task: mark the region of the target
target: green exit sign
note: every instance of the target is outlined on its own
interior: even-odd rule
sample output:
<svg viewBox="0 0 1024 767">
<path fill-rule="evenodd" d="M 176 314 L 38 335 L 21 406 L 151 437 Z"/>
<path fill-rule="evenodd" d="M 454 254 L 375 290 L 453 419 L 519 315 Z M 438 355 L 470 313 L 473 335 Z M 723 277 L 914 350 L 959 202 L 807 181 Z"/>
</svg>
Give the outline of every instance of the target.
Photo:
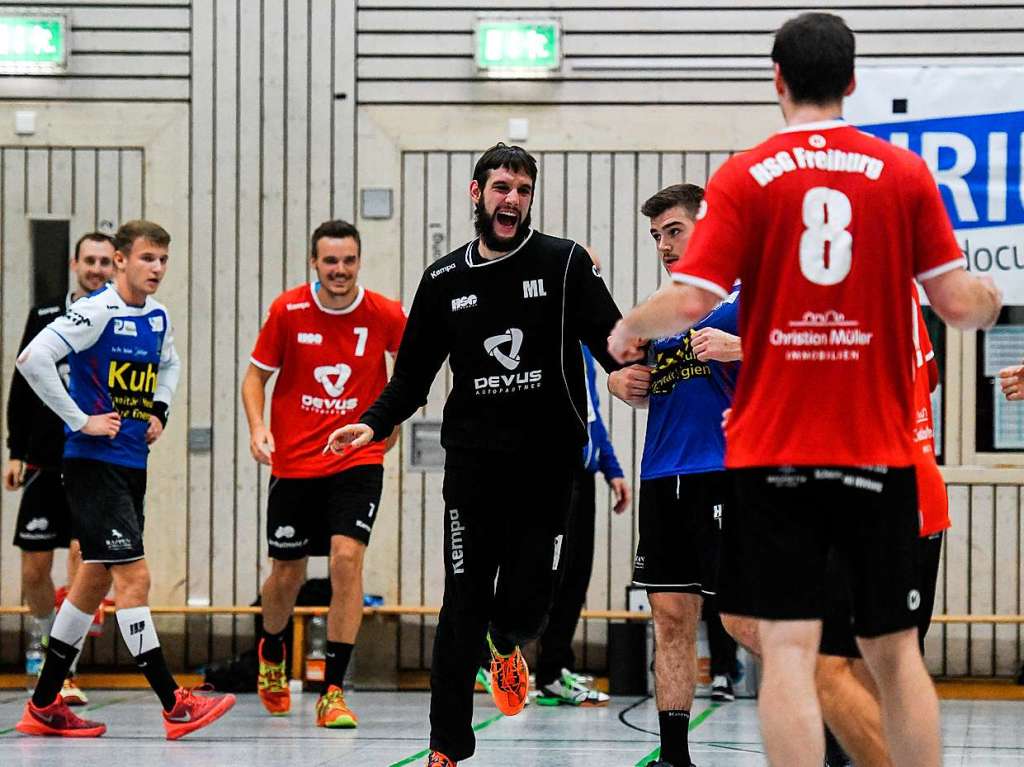
<svg viewBox="0 0 1024 767">
<path fill-rule="evenodd" d="M 0 15 L 0 73 L 9 74 L 59 73 L 67 70 L 67 24 L 65 15 Z"/>
<path fill-rule="evenodd" d="M 561 38 L 559 22 L 554 20 L 498 20 L 478 19 L 476 30 L 476 61 L 479 68 L 494 76 L 532 74 L 545 74 L 561 68 Z"/>
</svg>

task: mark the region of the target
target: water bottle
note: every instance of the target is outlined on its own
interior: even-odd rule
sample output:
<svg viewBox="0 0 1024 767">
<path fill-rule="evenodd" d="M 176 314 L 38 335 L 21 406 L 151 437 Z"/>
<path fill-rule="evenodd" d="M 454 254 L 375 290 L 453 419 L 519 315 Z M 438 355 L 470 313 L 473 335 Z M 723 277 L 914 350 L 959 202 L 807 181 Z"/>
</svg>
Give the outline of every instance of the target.
<svg viewBox="0 0 1024 767">
<path fill-rule="evenodd" d="M 319 690 L 325 676 L 326 654 L 326 620 L 324 616 L 315 616 L 307 622 L 306 628 L 308 637 L 304 679 L 304 687 L 308 690 Z"/>
<path fill-rule="evenodd" d="M 45 657 L 45 649 L 43 645 L 41 635 L 31 634 L 30 643 L 26 651 L 25 657 L 26 689 L 30 692 L 34 691 L 39 678 Z"/>
</svg>

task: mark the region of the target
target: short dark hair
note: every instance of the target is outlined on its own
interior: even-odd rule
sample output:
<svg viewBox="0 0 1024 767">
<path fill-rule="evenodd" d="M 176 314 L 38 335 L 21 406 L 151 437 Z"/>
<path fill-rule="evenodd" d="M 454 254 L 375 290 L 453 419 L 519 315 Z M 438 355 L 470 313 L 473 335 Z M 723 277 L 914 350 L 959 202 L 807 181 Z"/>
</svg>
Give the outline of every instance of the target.
<svg viewBox="0 0 1024 767">
<path fill-rule="evenodd" d="M 311 258 L 315 260 L 318 256 L 317 246 L 320 239 L 327 238 L 341 239 L 346 238 L 351 238 L 355 240 L 361 256 L 361 240 L 359 232 L 355 226 L 343 220 L 329 220 L 320 224 L 313 232 L 311 236 Z"/>
<path fill-rule="evenodd" d="M 74 250 L 74 260 L 78 260 L 82 244 L 87 241 L 109 244 L 116 249 L 113 237 L 105 233 L 97 231 L 93 231 L 82 235 L 76 242 Z"/>
<path fill-rule="evenodd" d="M 794 102 L 821 105 L 841 101 L 854 75 L 855 43 L 854 35 L 841 17 L 827 13 L 811 12 L 802 14 L 786 22 L 776 33 L 771 55 L 772 61 L 779 65 L 782 77 L 788 87 Z"/>
<path fill-rule="evenodd" d="M 482 189 L 486 184 L 490 171 L 500 168 L 506 168 L 514 173 L 526 172 L 535 184 L 538 172 L 536 159 L 520 146 L 510 146 L 500 142 L 484 152 L 478 160 L 474 169 L 473 178 Z"/>
<path fill-rule="evenodd" d="M 676 206 L 684 208 L 689 216 L 695 220 L 704 197 L 704 189 L 694 184 L 676 184 L 665 188 L 650 197 L 642 206 L 641 213 L 650 218 L 655 218 L 671 208 Z"/>
<path fill-rule="evenodd" d="M 165 247 L 169 246 L 172 237 L 163 227 L 151 221 L 138 219 L 127 221 L 121 225 L 113 236 L 113 243 L 116 250 L 126 255 L 130 254 L 134 242 L 139 238 L 143 238 L 158 246 Z"/>
</svg>

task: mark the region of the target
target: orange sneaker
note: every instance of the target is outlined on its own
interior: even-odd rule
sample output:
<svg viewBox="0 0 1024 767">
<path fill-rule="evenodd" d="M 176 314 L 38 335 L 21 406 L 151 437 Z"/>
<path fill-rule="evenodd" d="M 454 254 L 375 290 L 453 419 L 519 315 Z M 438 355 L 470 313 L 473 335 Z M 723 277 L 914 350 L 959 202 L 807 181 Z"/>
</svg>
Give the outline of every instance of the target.
<svg viewBox="0 0 1024 767">
<path fill-rule="evenodd" d="M 346 704 L 342 689 L 334 685 L 330 685 L 325 693 L 321 695 L 316 704 L 316 726 L 330 728 L 356 728 L 358 724 L 358 718 Z"/>
<path fill-rule="evenodd" d="M 279 663 L 272 663 L 265 660 L 263 656 L 263 639 L 261 639 L 258 648 L 259 667 L 257 684 L 259 697 L 267 711 L 271 714 L 276 716 L 287 715 L 290 711 L 290 695 L 289 684 L 286 674 L 286 668 L 284 659 Z"/>
<path fill-rule="evenodd" d="M 31 700 L 27 702 L 22 719 L 14 726 L 17 731 L 28 735 L 74 737 L 98 737 L 104 734 L 106 730 L 105 724 L 84 720 L 71 711 L 59 693 L 52 704 L 38 709 Z"/>
<path fill-rule="evenodd" d="M 498 709 L 507 716 L 513 716 L 521 712 L 527 701 L 529 690 L 529 670 L 518 645 L 510 656 L 504 657 L 498 653 L 488 635 L 488 643 L 492 657 L 491 666 L 492 688 L 492 696 Z"/>
<path fill-rule="evenodd" d="M 457 763 L 438 751 L 431 751 L 428 757 L 427 767 L 457 767 Z"/>
<path fill-rule="evenodd" d="M 236 699 L 233 694 L 210 696 L 195 694 L 213 689 L 207 685 L 194 688 L 178 688 L 175 693 L 176 703 L 172 710 L 163 712 L 165 730 L 167 740 L 176 740 L 196 730 L 213 723 L 234 706 Z"/>
</svg>

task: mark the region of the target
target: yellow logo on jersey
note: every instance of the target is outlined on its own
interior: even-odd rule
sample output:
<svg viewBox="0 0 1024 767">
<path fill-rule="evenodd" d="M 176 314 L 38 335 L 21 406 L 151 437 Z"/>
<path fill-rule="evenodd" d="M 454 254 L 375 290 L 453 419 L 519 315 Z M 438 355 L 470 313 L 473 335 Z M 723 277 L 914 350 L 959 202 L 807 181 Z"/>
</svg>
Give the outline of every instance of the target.
<svg viewBox="0 0 1024 767">
<path fill-rule="evenodd" d="M 119 362 L 115 360 L 111 360 L 108 373 L 108 389 L 112 391 L 129 392 L 145 392 L 151 394 L 155 394 L 157 386 L 157 367 L 151 363 L 142 364 L 130 362 Z"/>
</svg>

